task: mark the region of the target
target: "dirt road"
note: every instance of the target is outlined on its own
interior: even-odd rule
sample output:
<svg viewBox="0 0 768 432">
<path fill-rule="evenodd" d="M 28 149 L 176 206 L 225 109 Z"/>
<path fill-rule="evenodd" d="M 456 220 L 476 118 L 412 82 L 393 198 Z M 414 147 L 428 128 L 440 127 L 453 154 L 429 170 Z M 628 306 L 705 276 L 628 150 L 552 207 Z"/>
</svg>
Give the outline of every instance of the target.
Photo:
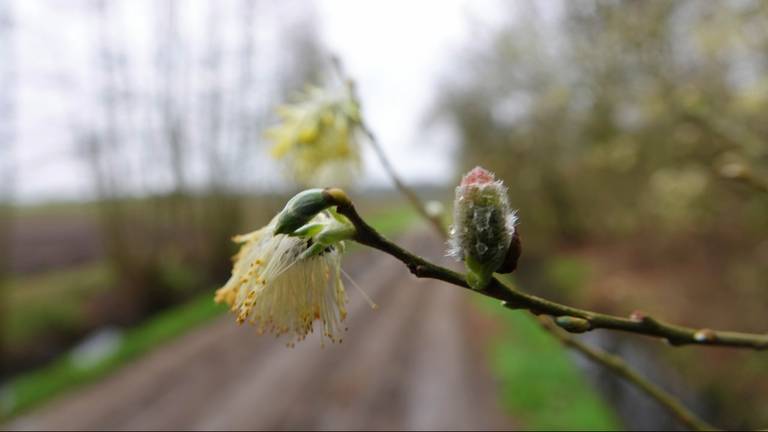
<svg viewBox="0 0 768 432">
<path fill-rule="evenodd" d="M 317 334 L 292 349 L 270 336 L 257 336 L 253 328 L 236 326 L 231 316 L 223 317 L 164 346 L 103 380 L 15 420 L 10 429 L 276 429 L 495 429 L 512 427 L 511 421 L 500 409 L 494 383 L 486 370 L 477 335 L 469 333 L 467 323 L 472 313 L 467 292 L 432 281 L 415 280 L 399 263 L 384 255 L 365 252 L 349 257 L 346 267 L 380 306 L 372 311 L 350 286 L 348 329 L 342 344 L 321 348 Z M 412 236 L 405 242 L 427 256 L 440 256 L 440 245 L 424 236 Z"/>
</svg>

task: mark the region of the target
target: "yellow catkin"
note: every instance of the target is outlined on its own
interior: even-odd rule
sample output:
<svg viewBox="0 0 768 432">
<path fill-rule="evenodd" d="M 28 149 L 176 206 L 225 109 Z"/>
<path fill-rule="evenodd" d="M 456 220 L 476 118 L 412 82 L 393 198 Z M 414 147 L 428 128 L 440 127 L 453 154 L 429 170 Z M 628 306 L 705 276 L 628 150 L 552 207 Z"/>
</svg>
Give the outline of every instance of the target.
<svg viewBox="0 0 768 432">
<path fill-rule="evenodd" d="M 341 341 L 340 335 L 345 329 L 341 324 L 346 316 L 346 294 L 340 278 L 341 248 L 330 248 L 322 254 L 302 259 L 297 258 L 310 246 L 304 239 L 274 233 L 275 220 L 259 231 L 234 237 L 242 245 L 233 266 L 232 276 L 226 284 L 215 293 L 215 302 L 227 304 L 236 315 L 236 323 L 241 324 L 247 322 L 255 326 L 259 334 L 270 332 L 276 335 L 290 335 L 289 347 L 304 339 L 312 332 L 317 321 L 322 330 L 320 334 L 334 342 Z M 317 218 L 330 217 L 321 213 Z M 259 268 L 258 272 L 254 271 L 255 266 Z"/>
</svg>

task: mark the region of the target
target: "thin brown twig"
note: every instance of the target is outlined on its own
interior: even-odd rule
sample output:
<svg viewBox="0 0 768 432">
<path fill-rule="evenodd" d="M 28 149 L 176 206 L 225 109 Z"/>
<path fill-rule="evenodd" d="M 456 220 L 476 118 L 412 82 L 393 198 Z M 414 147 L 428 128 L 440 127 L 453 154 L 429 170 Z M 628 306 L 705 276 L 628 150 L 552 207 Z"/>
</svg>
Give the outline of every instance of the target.
<svg viewBox="0 0 768 432">
<path fill-rule="evenodd" d="M 415 192 L 405 184 L 387 157 L 375 134 L 365 121 L 361 114 L 358 123 L 360 129 L 366 137 L 381 164 L 395 185 L 399 192 L 407 198 L 411 205 L 419 214 L 424 219 L 431 225 L 437 234 L 445 240 L 447 237 L 447 231 L 441 220 L 439 215 L 433 215 L 428 212 L 425 205 Z M 340 59 L 335 56 L 331 56 L 331 62 L 333 69 L 340 81 L 347 86 L 353 99 L 358 106 L 362 111 L 362 105 L 358 96 L 355 82 L 346 73 Z"/>
<path fill-rule="evenodd" d="M 699 419 L 672 396 L 645 379 L 635 372 L 618 357 L 586 346 L 564 331 L 547 322 L 542 317 L 538 320 L 542 323 L 543 329 L 549 333 L 564 346 L 580 352 L 596 363 L 613 371 L 646 393 L 673 414 L 685 425 L 696 430 L 717 430 L 713 427 Z M 361 129 L 367 137 L 382 165 L 401 193 L 406 197 L 422 218 L 429 222 L 440 237 L 445 241 L 448 237 L 448 233 L 439 216 L 429 214 L 417 194 L 402 181 L 387 158 L 374 133 L 361 118 L 360 123 Z M 332 61 L 337 74 L 348 86 L 354 98 L 358 100 L 354 82 L 346 77 L 339 59 L 333 56 Z M 349 203 L 352 212 L 356 212 L 345 194 L 343 201 Z"/>
<path fill-rule="evenodd" d="M 344 191 L 330 188 L 327 192 L 338 211 L 349 219 L 356 228 L 355 240 L 359 243 L 372 247 L 393 256 L 405 264 L 415 276 L 438 279 L 465 288 L 470 289 L 462 275 L 429 262 L 409 252 L 386 239 L 362 219 Z M 544 328 L 565 346 L 578 351 L 585 355 L 591 360 L 615 372 L 650 396 L 674 415 L 687 426 L 697 430 L 717 430 L 697 417 L 672 396 L 634 371 L 618 357 L 586 346 L 548 321 Z M 508 307 L 521 304 L 517 298 L 510 298 L 499 293 L 515 293 L 526 298 L 539 298 L 519 292 L 501 284 L 495 277 L 493 283 L 497 291 L 492 294 L 485 291 L 477 291 L 481 294 L 503 300 L 503 304 Z M 583 331 L 590 330 L 578 325 L 582 322 L 589 323 L 588 321 L 568 315 L 556 314 L 555 324 L 571 331 Z M 529 308 L 537 316 L 543 312 Z M 609 316 L 591 312 L 587 312 L 595 316 Z M 504 287 L 505 291 L 498 291 L 500 287 Z M 563 316 L 571 319 L 562 320 Z M 554 306 L 558 303 L 548 302 Z"/>
<path fill-rule="evenodd" d="M 716 430 L 718 429 L 699 418 L 674 397 L 663 389 L 638 374 L 624 361 L 620 357 L 584 344 L 558 327 L 551 319 L 545 316 L 538 316 L 538 321 L 542 328 L 554 336 L 564 345 L 580 353 L 592 361 L 600 364 L 639 389 L 652 398 L 679 420 L 684 425 L 693 430 Z"/>
<path fill-rule="evenodd" d="M 523 292 L 505 285 L 494 277 L 485 289 L 476 292 L 503 301 L 506 307 L 528 310 L 538 315 L 543 314 L 555 317 L 559 326 L 572 333 L 579 333 L 596 329 L 610 329 L 660 338 L 675 346 L 690 345 L 724 346 L 760 350 L 768 348 L 768 334 L 757 334 L 686 327 L 667 323 L 647 315 L 635 311 L 629 318 L 606 314 L 565 305 Z M 441 280 L 471 290 L 462 274 L 437 265 L 411 253 L 386 239 L 362 219 L 344 191 L 337 189 L 328 189 L 329 200 L 336 206 L 339 213 L 347 217 L 356 228 L 355 241 L 379 250 L 393 256 L 405 264 L 414 275 L 421 278 L 431 278 Z"/>
<path fill-rule="evenodd" d="M 325 190 L 331 202 L 337 207 L 338 212 L 346 216 L 356 228 L 355 241 L 374 248 L 391 255 L 405 264 L 413 274 L 419 277 L 435 278 L 465 288 L 470 289 L 462 275 L 429 262 L 411 253 L 386 239 L 360 217 L 346 193 L 339 189 Z M 686 409 L 679 401 L 636 373 L 618 357 L 587 347 L 564 331 L 560 330 L 551 323 L 543 327 L 565 346 L 583 353 L 591 360 L 617 373 L 648 394 L 688 426 L 697 430 L 717 430 Z M 520 308 L 519 299 L 499 294 L 504 292 L 532 299 L 545 300 L 519 292 L 503 284 L 494 278 L 492 286 L 496 286 L 496 292 L 479 291 L 481 294 L 502 300 L 503 305 L 510 308 Z M 590 322 L 582 318 L 575 317 L 571 314 L 554 314 L 555 323 L 564 329 L 574 332 L 582 332 L 592 329 Z M 527 308 L 536 315 L 545 314 L 538 309 Z M 550 304 L 574 310 L 566 306 L 547 301 Z M 584 311 L 595 316 L 611 316 Z M 501 286 L 505 291 L 499 291 Z"/>
<path fill-rule="evenodd" d="M 330 188 L 327 192 L 338 211 L 349 219 L 356 228 L 355 240 L 359 243 L 372 247 L 393 256 L 405 264 L 415 276 L 433 278 L 465 288 L 470 289 L 462 275 L 431 263 L 409 252 L 386 239 L 362 219 L 344 191 Z M 566 347 L 577 350 L 585 355 L 591 360 L 619 374 L 653 398 L 686 425 L 697 430 L 717 430 L 690 412 L 676 399 L 634 371 L 618 357 L 586 346 L 565 332 L 548 323 L 544 328 Z M 567 330 L 577 332 L 589 330 L 578 324 L 589 321 L 568 315 L 556 314 L 555 323 Z M 484 291 L 477 292 L 501 300 L 506 307 L 512 307 L 512 303 L 498 295 L 492 295 Z M 528 296 L 527 294 L 517 292 L 510 287 L 504 286 L 507 292 Z M 494 278 L 494 286 L 503 286 L 498 280 Z M 534 309 L 528 309 L 536 315 L 542 314 Z"/>
<path fill-rule="evenodd" d="M 429 214 L 421 200 L 415 192 L 404 184 L 396 172 L 386 156 L 376 137 L 366 123 L 361 121 L 361 128 L 363 132 L 367 137 L 378 158 L 399 191 L 410 201 L 411 205 L 415 208 L 422 218 L 429 222 L 438 235 L 445 239 L 447 238 L 447 232 L 438 215 L 433 215 Z"/>
</svg>

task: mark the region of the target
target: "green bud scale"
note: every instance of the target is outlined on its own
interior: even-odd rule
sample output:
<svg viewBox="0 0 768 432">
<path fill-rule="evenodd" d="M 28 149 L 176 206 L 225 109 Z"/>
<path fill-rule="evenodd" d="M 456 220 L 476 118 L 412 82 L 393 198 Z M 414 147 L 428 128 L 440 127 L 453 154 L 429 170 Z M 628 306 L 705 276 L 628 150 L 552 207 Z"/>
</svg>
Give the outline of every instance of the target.
<svg viewBox="0 0 768 432">
<path fill-rule="evenodd" d="M 333 205 L 333 202 L 324 189 L 309 189 L 299 193 L 289 200 L 283 210 L 278 214 L 275 232 L 278 234 L 289 234 L 293 232 L 306 224 L 320 212 Z"/>
</svg>

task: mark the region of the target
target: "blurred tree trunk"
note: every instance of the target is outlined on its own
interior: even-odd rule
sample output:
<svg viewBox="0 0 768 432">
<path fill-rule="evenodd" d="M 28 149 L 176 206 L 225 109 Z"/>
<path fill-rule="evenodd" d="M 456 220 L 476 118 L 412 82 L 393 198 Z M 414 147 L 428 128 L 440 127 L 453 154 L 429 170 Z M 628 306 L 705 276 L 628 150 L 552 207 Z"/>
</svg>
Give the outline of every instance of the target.
<svg viewBox="0 0 768 432">
<path fill-rule="evenodd" d="M 110 264 L 118 276 L 116 310 L 111 319 L 124 323 L 131 322 L 142 314 L 157 307 L 158 295 L 155 289 L 153 268 L 155 248 L 148 247 L 148 239 L 155 238 L 147 232 L 147 221 L 142 213 L 133 207 L 128 199 L 132 177 L 126 149 L 130 139 L 126 134 L 130 129 L 125 126 L 130 117 L 130 96 L 131 86 L 127 79 L 128 57 L 125 48 L 118 39 L 116 28 L 118 24 L 113 18 L 112 3 L 103 0 L 93 3 L 93 12 L 97 21 L 98 36 L 96 46 L 96 78 L 99 85 L 98 102 L 102 116 L 97 125 L 81 133 L 80 142 L 92 173 L 99 205 L 99 218 L 104 242 Z"/>
<path fill-rule="evenodd" d="M 119 181 L 115 171 L 120 169 L 118 152 L 121 146 L 122 136 L 120 132 L 118 116 L 119 92 L 117 85 L 116 59 L 118 55 L 114 40 L 110 34 L 112 23 L 109 2 L 102 0 L 94 4 L 98 22 L 99 34 L 97 50 L 99 77 L 101 87 L 99 97 L 100 106 L 103 117 L 101 130 L 85 138 L 85 144 L 90 155 L 101 209 L 100 218 L 108 253 L 121 276 L 127 276 L 127 290 L 137 282 L 129 279 L 136 276 L 129 247 L 122 228 L 126 223 L 123 206 L 120 200 Z"/>
<path fill-rule="evenodd" d="M 0 0 L 0 80 L 4 88 L 0 93 L 0 380 L 6 371 L 7 304 L 9 295 L 6 287 L 9 270 L 10 258 L 12 223 L 12 198 L 14 183 L 14 171 L 12 150 L 15 138 L 15 70 L 14 66 L 15 52 L 13 48 L 13 22 L 11 6 L 9 0 Z"/>
<path fill-rule="evenodd" d="M 230 267 L 229 257 L 233 251 L 230 239 L 232 233 L 238 231 L 242 216 L 242 206 L 238 188 L 241 184 L 246 166 L 245 161 L 251 149 L 256 147 L 252 133 L 256 120 L 251 107 L 255 98 L 253 91 L 254 24 L 256 3 L 252 1 L 240 1 L 235 8 L 240 19 L 240 36 L 238 58 L 234 66 L 238 68 L 239 77 L 235 88 L 228 88 L 223 81 L 223 68 L 226 64 L 223 59 L 220 36 L 218 5 L 212 3 L 209 15 L 209 42 L 206 55 L 206 67 L 212 80 L 206 99 L 205 107 L 208 111 L 208 129 L 204 135 L 209 137 L 206 143 L 209 154 L 208 162 L 209 170 L 207 209 L 203 226 L 210 273 L 213 278 L 224 276 Z"/>
<path fill-rule="evenodd" d="M 162 4 L 165 8 L 159 22 L 160 30 L 164 32 L 162 39 L 159 41 L 156 56 L 160 69 L 160 78 L 162 82 L 160 99 L 161 115 L 161 141 L 167 146 L 170 171 L 172 175 L 172 189 L 171 196 L 178 198 L 172 201 L 172 213 L 176 216 L 178 205 L 185 193 L 187 180 L 185 151 L 187 146 L 187 136 L 184 127 L 184 118 L 181 106 L 180 99 L 185 92 L 179 88 L 184 86 L 187 72 L 182 69 L 181 60 L 184 48 L 181 42 L 178 27 L 178 4 L 176 0 L 169 0 Z"/>
<path fill-rule="evenodd" d="M 227 154 L 227 150 L 233 151 L 232 130 L 243 126 L 235 122 L 230 123 L 232 128 L 223 127 L 227 120 L 231 120 L 226 111 L 227 107 L 237 106 L 237 102 L 228 96 L 225 90 L 224 71 L 226 64 L 223 55 L 220 24 L 222 20 L 222 11 L 219 4 L 209 2 L 207 29 L 208 41 L 203 61 L 203 67 L 209 79 L 202 96 L 203 117 L 206 121 L 201 123 L 202 129 L 199 136 L 205 137 L 202 144 L 206 155 L 208 175 L 199 229 L 202 242 L 203 255 L 207 257 L 208 270 L 211 277 L 220 276 L 227 268 L 225 259 L 229 256 L 229 238 L 236 229 L 237 220 L 237 203 L 229 198 L 230 177 L 237 171 L 233 165 L 237 163 Z M 247 99 L 246 88 L 235 88 L 232 94 L 236 94 L 238 99 Z M 242 12 L 246 15 L 251 6 L 247 6 Z"/>
</svg>

